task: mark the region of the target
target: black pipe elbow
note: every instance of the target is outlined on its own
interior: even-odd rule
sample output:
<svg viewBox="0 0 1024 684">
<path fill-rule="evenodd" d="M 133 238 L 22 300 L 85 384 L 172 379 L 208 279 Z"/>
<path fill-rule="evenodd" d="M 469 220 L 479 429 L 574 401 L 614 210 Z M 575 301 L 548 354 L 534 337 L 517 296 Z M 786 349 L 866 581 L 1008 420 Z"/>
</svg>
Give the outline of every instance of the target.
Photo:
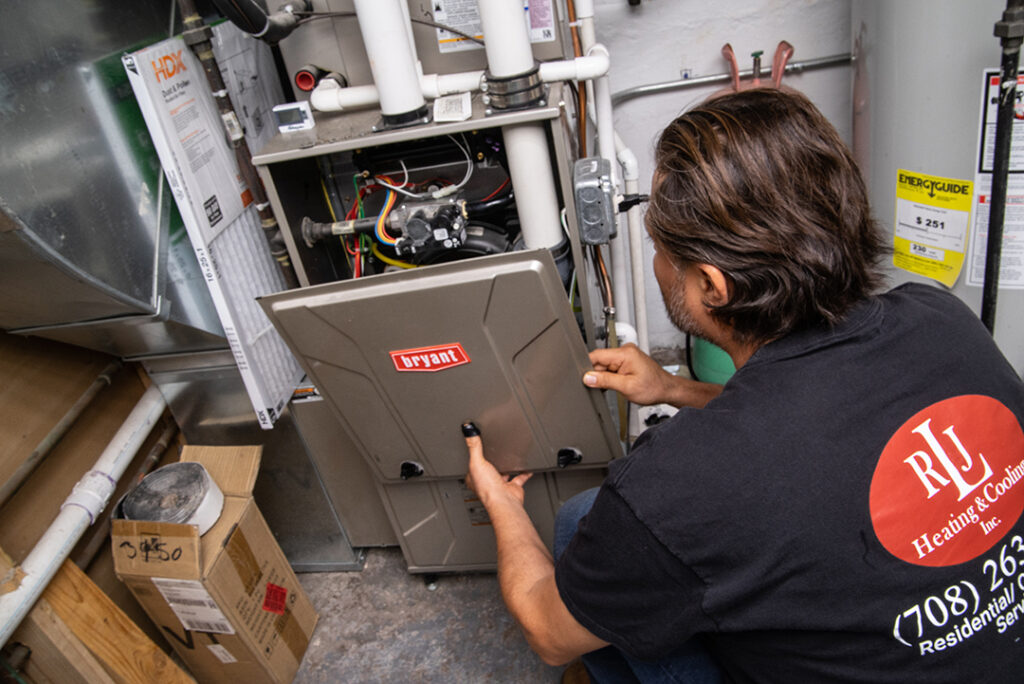
<svg viewBox="0 0 1024 684">
<path fill-rule="evenodd" d="M 254 0 L 213 0 L 213 4 L 225 17 L 242 30 L 270 44 L 275 44 L 290 34 L 298 24 L 299 18 L 293 13 L 294 5 L 288 5 L 283 9 L 270 15 Z"/>
</svg>

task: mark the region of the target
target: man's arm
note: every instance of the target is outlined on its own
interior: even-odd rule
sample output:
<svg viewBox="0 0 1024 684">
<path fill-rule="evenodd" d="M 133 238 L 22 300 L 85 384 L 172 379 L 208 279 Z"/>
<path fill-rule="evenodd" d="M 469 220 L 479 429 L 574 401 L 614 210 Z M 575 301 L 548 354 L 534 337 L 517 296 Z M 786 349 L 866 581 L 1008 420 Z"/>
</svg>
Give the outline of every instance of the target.
<svg viewBox="0 0 1024 684">
<path fill-rule="evenodd" d="M 597 349 L 590 353 L 590 359 L 595 369 L 586 373 L 583 378 L 584 384 L 590 387 L 617 391 L 631 402 L 646 406 L 663 403 L 680 408 L 685 406 L 701 408 L 722 392 L 722 385 L 700 382 L 670 374 L 632 343 L 617 348 Z"/>
<path fill-rule="evenodd" d="M 522 474 L 510 479 L 502 475 L 484 458 L 482 442 L 474 427 L 469 424 L 463 428 L 469 453 L 469 470 L 466 483 L 477 494 L 487 510 L 496 535 L 499 584 L 507 607 L 520 626 L 531 648 L 549 665 L 566 664 L 580 655 L 607 645 L 578 622 L 567 609 L 558 592 L 555 582 L 553 559 L 525 511 L 523 486 L 531 474 Z"/>
</svg>

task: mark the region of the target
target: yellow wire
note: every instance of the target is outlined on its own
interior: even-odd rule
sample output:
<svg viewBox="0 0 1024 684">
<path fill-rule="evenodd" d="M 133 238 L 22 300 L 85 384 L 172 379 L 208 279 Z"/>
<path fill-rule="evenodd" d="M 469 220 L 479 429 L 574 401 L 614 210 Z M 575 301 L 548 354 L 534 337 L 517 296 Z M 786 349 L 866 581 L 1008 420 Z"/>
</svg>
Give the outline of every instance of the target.
<svg viewBox="0 0 1024 684">
<path fill-rule="evenodd" d="M 325 184 L 322 177 L 320 179 L 320 183 L 325 199 L 327 205 L 329 209 L 330 214 L 332 218 L 332 221 L 337 222 L 336 215 Z"/>
<path fill-rule="evenodd" d="M 324 195 L 325 201 L 328 207 L 332 220 L 332 221 L 337 222 L 336 215 L 325 184 L 322 176 L 320 179 L 320 184 Z M 342 250 L 345 256 L 345 258 L 350 270 L 352 269 L 352 262 L 345 247 L 344 238 L 341 236 L 338 237 L 342 244 Z"/>
<path fill-rule="evenodd" d="M 384 263 L 405 269 L 417 268 L 417 265 L 393 259 L 383 254 L 375 243 L 372 243 L 371 248 L 373 254 Z"/>
</svg>

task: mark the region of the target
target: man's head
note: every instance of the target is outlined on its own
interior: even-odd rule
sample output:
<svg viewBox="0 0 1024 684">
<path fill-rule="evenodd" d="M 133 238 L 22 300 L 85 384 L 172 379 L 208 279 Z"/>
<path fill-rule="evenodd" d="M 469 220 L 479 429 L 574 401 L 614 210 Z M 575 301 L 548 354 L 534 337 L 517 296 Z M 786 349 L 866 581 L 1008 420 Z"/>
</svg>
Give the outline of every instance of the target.
<svg viewBox="0 0 1024 684">
<path fill-rule="evenodd" d="M 865 186 L 852 156 L 832 126 L 804 96 L 791 91 L 757 89 L 717 97 L 680 116 L 662 133 L 656 148 L 656 171 L 646 223 L 660 258 L 667 259 L 680 275 L 706 263 L 724 276 L 727 296 L 720 301 L 702 301 L 716 321 L 728 327 L 737 342 L 761 344 L 798 329 L 824 322 L 835 323 L 879 285 L 882 279 L 877 263 L 885 248 L 877 225 L 871 217 Z"/>
</svg>

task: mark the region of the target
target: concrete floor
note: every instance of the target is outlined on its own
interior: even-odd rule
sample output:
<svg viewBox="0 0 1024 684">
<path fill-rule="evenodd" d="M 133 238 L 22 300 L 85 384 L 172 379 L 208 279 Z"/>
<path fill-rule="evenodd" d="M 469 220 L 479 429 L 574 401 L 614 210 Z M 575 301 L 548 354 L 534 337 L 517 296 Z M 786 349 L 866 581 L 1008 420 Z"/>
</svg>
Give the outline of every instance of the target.
<svg viewBox="0 0 1024 684">
<path fill-rule="evenodd" d="M 434 590 L 429 590 L 422 576 L 409 574 L 399 548 L 369 549 L 363 572 L 303 573 L 298 576 L 321 618 L 293 684 L 479 682 L 544 684 L 559 682 L 563 668 L 548 667 L 532 652 L 505 609 L 494 574 L 441 575 Z"/>
</svg>

